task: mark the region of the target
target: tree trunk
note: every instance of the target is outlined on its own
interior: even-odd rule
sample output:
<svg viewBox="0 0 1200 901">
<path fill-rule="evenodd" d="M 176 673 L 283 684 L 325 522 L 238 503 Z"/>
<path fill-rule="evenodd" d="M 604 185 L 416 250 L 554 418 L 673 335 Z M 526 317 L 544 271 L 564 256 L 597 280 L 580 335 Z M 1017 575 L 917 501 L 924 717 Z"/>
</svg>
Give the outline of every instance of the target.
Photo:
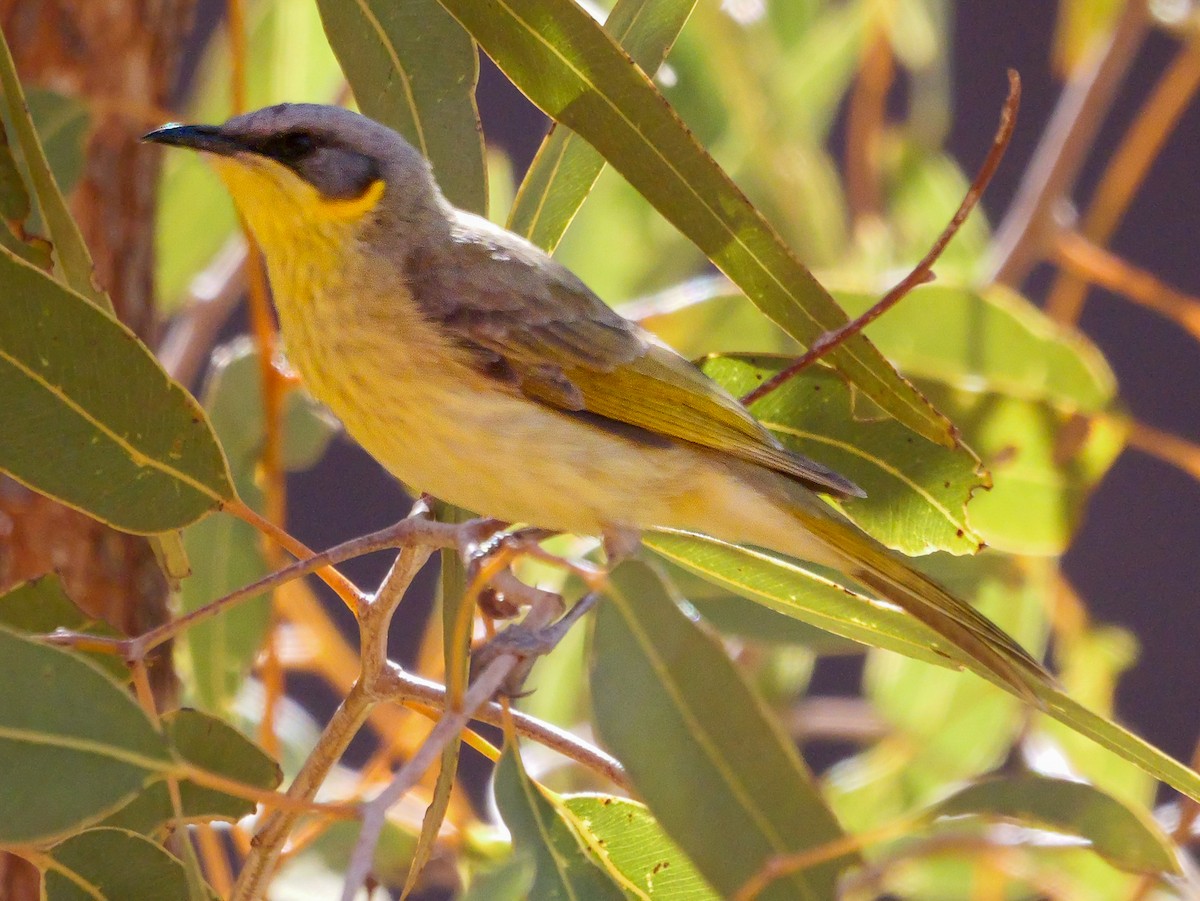
<svg viewBox="0 0 1200 901">
<path fill-rule="evenodd" d="M 24 83 L 84 98 L 93 116 L 83 174 L 70 201 L 94 260 L 98 281 L 111 295 L 118 317 L 151 344 L 157 327 L 152 295 L 154 196 L 159 160 L 157 152 L 139 144 L 140 134 L 163 121 L 195 0 L 0 0 L 0 22 Z M 51 571 L 59 573 L 69 596 L 91 615 L 101 617 L 126 634 L 136 634 L 168 618 L 168 587 L 146 539 L 120 533 L 0 476 L 0 590 Z M 37 872 L 20 859 L 0 857 L 0 900 L 37 901 Z M 170 696 L 174 681 L 168 654 L 155 662 L 151 677 L 160 696 Z"/>
</svg>

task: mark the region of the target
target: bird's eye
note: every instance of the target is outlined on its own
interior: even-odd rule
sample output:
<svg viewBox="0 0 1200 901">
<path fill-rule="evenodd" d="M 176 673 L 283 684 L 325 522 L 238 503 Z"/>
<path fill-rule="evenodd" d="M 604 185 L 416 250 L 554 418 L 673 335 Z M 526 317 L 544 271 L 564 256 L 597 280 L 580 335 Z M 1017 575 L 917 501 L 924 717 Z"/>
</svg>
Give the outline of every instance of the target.
<svg viewBox="0 0 1200 901">
<path fill-rule="evenodd" d="M 313 151 L 315 144 L 315 140 L 311 134 L 301 131 L 292 131 L 275 136 L 268 140 L 264 148 L 265 154 L 285 163 L 291 163 L 301 159 Z"/>
</svg>

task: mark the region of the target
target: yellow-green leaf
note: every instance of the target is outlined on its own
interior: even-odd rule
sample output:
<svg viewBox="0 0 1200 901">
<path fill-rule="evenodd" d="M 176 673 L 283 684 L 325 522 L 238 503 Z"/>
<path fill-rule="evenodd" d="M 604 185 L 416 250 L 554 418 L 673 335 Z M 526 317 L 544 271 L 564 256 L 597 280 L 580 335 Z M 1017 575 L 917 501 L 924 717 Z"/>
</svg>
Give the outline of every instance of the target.
<svg viewBox="0 0 1200 901">
<path fill-rule="evenodd" d="M 6 298 L 0 306 L 0 395 L 4 400 L 6 426 L 0 434 L 0 468 L 26 484 L 127 532 L 152 533 L 182 527 L 234 496 L 225 460 L 202 410 L 185 389 L 170 378 L 134 334 L 108 314 L 36 268 L 0 252 L 0 282 Z"/>
<path fill-rule="evenodd" d="M 579 898 L 621 901 L 626 897 L 611 873 L 601 867 L 597 849 L 587 845 L 564 813 L 559 799 L 553 799 L 526 774 L 515 747 L 508 745 L 496 766 L 494 781 L 496 801 L 505 824 L 512 833 L 515 851 L 532 857 L 536 874 L 529 897 L 554 901 Z"/>
<path fill-rule="evenodd" d="M 555 126 L 545 138 L 522 182 L 508 219 L 508 227 L 549 252 L 553 251 L 603 169 L 604 159 L 597 151 L 566 127 Z M 695 5 L 696 0 L 618 0 L 605 23 L 605 28 L 647 74 L 653 76 L 667 54 Z"/>
<path fill-rule="evenodd" d="M 72 290 L 103 309 L 112 311 L 111 300 L 93 281 L 93 262 L 77 225 L 56 182 L 33 124 L 6 40 L 0 34 L 0 89 L 3 93 L 5 108 L 27 168 L 35 197 L 45 222 L 64 281 Z"/>
</svg>

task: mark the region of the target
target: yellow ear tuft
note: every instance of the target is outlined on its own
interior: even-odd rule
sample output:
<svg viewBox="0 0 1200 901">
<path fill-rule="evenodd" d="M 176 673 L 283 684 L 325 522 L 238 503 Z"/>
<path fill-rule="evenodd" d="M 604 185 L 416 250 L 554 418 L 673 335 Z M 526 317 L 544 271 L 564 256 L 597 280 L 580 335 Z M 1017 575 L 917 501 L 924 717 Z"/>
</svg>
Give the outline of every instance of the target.
<svg viewBox="0 0 1200 901">
<path fill-rule="evenodd" d="M 378 203 L 385 191 L 386 185 L 382 179 L 377 179 L 370 184 L 358 198 L 348 199 L 335 199 L 321 198 L 321 208 L 333 218 L 350 221 L 357 220 L 371 211 Z"/>
</svg>

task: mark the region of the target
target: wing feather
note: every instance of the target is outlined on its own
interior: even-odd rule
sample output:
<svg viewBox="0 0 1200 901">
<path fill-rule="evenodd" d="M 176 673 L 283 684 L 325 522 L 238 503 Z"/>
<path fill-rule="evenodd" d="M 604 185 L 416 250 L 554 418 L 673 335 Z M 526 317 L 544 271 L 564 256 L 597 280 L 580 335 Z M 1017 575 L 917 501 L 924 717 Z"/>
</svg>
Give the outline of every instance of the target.
<svg viewBox="0 0 1200 901">
<path fill-rule="evenodd" d="M 719 451 L 791 476 L 812 489 L 842 497 L 863 495 L 856 485 L 823 466 L 782 446 L 740 403 L 688 361 L 606 305 L 572 273 L 523 240 L 471 214 L 461 213 L 449 259 L 431 258 L 409 266 L 409 286 L 424 312 L 454 336 L 456 343 L 475 357 L 482 371 L 502 376 L 530 398 L 567 413 L 587 414 Z M 543 277 L 532 285 L 528 271 L 532 263 Z"/>
</svg>

